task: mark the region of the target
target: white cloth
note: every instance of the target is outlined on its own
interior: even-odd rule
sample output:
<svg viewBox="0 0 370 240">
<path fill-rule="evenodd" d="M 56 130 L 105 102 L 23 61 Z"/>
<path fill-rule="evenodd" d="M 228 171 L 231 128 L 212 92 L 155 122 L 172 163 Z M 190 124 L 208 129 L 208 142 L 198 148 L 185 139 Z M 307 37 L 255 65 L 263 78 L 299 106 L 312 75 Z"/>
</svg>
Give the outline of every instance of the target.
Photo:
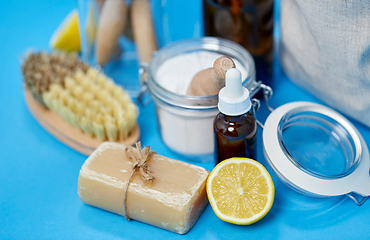
<svg viewBox="0 0 370 240">
<path fill-rule="evenodd" d="M 281 0 L 280 12 L 281 22 L 281 35 L 280 58 L 284 71 L 293 82 L 306 89 L 332 107 L 352 117 L 370 127 L 370 0 Z"/>
</svg>

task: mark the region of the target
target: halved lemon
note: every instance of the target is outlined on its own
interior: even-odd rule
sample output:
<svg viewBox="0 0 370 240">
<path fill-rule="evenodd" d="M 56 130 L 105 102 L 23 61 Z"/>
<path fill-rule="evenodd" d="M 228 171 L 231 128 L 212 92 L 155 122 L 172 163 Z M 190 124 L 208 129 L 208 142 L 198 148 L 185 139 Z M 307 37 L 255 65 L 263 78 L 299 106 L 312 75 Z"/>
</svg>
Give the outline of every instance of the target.
<svg viewBox="0 0 370 240">
<path fill-rule="evenodd" d="M 207 180 L 207 193 L 209 201 L 215 213 L 221 220 L 240 225 L 248 225 L 256 222 L 263 218 L 268 213 L 272 206 L 274 200 L 275 190 L 273 182 L 268 172 L 261 164 L 254 160 L 246 158 L 230 158 L 219 163 L 210 174 Z"/>
</svg>

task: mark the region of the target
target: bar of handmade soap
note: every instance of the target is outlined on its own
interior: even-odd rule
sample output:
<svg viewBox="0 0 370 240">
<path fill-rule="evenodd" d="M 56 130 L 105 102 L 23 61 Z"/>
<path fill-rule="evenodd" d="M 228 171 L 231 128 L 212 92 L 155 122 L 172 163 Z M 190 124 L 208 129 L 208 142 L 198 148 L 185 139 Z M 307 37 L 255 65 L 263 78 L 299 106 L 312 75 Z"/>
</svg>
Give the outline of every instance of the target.
<svg viewBox="0 0 370 240">
<path fill-rule="evenodd" d="M 155 178 L 153 182 L 144 181 L 138 171 L 132 179 L 128 189 L 127 200 L 127 212 L 130 218 L 181 234 L 188 232 L 200 216 L 208 202 L 205 189 L 207 177 L 209 173 L 206 169 L 197 166 L 171 159 L 155 154 L 147 162 L 150 172 L 154 174 Z M 123 205 L 124 193 L 127 182 L 132 173 L 133 162 L 127 157 L 125 152 L 126 146 L 124 145 L 112 142 L 105 142 L 98 147 L 85 162 L 80 171 L 78 183 L 78 193 L 81 200 L 85 203 L 118 214 L 123 215 Z"/>
</svg>

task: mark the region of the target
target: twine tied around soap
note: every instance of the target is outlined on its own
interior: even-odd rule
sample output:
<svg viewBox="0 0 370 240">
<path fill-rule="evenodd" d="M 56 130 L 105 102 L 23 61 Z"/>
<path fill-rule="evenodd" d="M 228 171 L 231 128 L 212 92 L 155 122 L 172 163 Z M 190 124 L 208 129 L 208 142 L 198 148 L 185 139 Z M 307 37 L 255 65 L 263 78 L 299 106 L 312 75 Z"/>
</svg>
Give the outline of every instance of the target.
<svg viewBox="0 0 370 240">
<path fill-rule="evenodd" d="M 123 205 L 124 205 L 123 214 L 126 220 L 130 221 L 131 220 L 127 212 L 127 196 L 128 188 L 135 173 L 139 171 L 144 181 L 148 181 L 152 182 L 155 178 L 153 174 L 149 171 L 149 167 L 147 166 L 147 162 L 150 158 L 155 152 L 150 150 L 150 146 L 146 146 L 146 147 L 142 149 L 140 141 L 136 143 L 135 142 L 135 147 L 130 146 L 126 148 L 125 152 L 127 157 L 133 161 L 132 173 L 127 183 L 124 196 Z"/>
</svg>

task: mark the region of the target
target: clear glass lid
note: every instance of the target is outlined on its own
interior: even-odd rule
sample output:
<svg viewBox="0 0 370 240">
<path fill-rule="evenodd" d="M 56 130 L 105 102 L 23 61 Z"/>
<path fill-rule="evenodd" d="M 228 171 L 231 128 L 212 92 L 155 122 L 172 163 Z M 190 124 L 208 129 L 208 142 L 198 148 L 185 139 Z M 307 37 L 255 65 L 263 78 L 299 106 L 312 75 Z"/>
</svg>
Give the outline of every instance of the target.
<svg viewBox="0 0 370 240">
<path fill-rule="evenodd" d="M 264 151 L 266 158 L 278 177 L 289 186 L 298 191 L 309 195 L 322 196 L 337 196 L 354 192 L 364 197 L 370 196 L 369 157 L 368 149 L 365 142 L 360 134 L 352 124 L 344 117 L 332 109 L 318 104 L 306 102 L 292 102 L 284 105 L 273 111 L 265 122 L 263 134 Z"/>
<path fill-rule="evenodd" d="M 291 161 L 304 171 L 314 176 L 322 178 L 338 178 L 349 175 L 358 166 L 361 150 L 361 146 L 358 138 L 353 139 L 352 135 L 336 120 L 321 113 L 309 111 L 300 111 L 300 109 L 294 109 L 283 116 L 278 126 L 278 137 L 280 146 Z"/>
</svg>

